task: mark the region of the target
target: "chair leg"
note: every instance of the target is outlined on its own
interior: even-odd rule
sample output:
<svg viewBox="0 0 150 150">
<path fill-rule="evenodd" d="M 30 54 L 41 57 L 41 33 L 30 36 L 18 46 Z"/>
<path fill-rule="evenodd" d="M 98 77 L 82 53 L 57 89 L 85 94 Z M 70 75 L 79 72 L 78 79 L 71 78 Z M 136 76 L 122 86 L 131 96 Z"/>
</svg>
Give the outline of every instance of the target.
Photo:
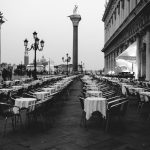
<svg viewBox="0 0 150 150">
<path fill-rule="evenodd" d="M 20 113 L 19 116 L 18 115 L 20 122 L 21 126 L 23 127 L 22 117 Z"/>
<path fill-rule="evenodd" d="M 82 126 L 82 124 L 85 128 L 86 126 L 86 114 L 83 110 L 80 122 L 80 126 Z"/>
<path fill-rule="evenodd" d="M 106 124 L 105 131 L 107 132 L 109 128 L 110 116 L 108 115 L 106 119 Z"/>
<path fill-rule="evenodd" d="M 68 88 L 67 90 L 67 96 L 69 96 L 70 95 L 69 90 Z"/>
<path fill-rule="evenodd" d="M 87 128 L 86 119 L 86 113 L 84 113 L 84 127 Z"/>
<path fill-rule="evenodd" d="M 140 103 L 142 104 L 139 104 L 138 108 L 138 112 L 141 113 L 144 103 Z"/>
<path fill-rule="evenodd" d="M 80 126 L 82 126 L 83 120 L 83 111 L 82 113 L 80 122 Z"/>
<path fill-rule="evenodd" d="M 7 121 L 7 117 L 5 118 L 4 131 L 4 136 L 6 133 L 6 129 Z"/>
</svg>

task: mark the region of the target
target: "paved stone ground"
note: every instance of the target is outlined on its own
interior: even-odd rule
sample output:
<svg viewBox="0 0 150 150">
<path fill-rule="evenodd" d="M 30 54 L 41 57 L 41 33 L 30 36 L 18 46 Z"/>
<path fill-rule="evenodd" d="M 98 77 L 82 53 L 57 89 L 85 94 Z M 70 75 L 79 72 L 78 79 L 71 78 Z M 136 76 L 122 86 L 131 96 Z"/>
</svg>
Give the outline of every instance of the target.
<svg viewBox="0 0 150 150">
<path fill-rule="evenodd" d="M 37 124 L 29 128 L 19 129 L 14 133 L 11 128 L 11 124 L 8 124 L 7 129 L 7 135 L 4 137 L 0 136 L 0 150 L 150 150 L 150 120 L 146 120 L 138 115 L 134 106 L 130 106 L 127 113 L 126 119 L 121 122 L 118 121 L 117 118 L 112 120 L 112 125 L 108 133 L 104 132 L 102 124 L 102 119 L 98 118 L 91 118 L 87 123 L 87 128 L 81 127 L 80 126 L 81 110 L 79 102 L 78 97 L 81 93 L 81 85 L 80 81 L 75 81 L 70 87 L 70 95 L 65 94 L 61 98 L 61 100 L 64 100 L 62 107 L 58 108 L 58 110 L 54 117 L 55 117 L 55 121 L 52 126 L 49 126 L 43 129 L 41 125 Z M 0 120 L 0 124 L 1 130 L 3 126 L 2 120 Z M 0 130 L 0 135 L 2 132 Z"/>
</svg>

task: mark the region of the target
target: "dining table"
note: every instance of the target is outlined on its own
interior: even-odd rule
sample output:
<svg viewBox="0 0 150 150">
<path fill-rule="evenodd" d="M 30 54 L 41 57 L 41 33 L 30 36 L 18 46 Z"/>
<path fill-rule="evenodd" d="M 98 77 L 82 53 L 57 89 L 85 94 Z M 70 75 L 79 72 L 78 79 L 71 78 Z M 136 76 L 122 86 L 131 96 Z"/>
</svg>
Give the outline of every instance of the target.
<svg viewBox="0 0 150 150">
<path fill-rule="evenodd" d="M 55 93 L 55 88 L 51 87 L 46 87 L 48 88 L 42 88 L 43 91 L 51 93 L 50 94 L 50 95 L 54 93 Z"/>
<path fill-rule="evenodd" d="M 21 108 L 20 109 L 24 108 L 28 108 L 29 111 L 33 111 L 35 107 L 35 104 L 37 100 L 36 98 L 29 98 L 19 97 L 21 98 L 16 98 L 15 101 L 15 106 L 18 106 L 13 108 L 14 113 L 18 113 L 19 109 L 17 107 Z"/>
<path fill-rule="evenodd" d="M 89 120 L 92 115 L 93 112 L 98 111 L 101 113 L 103 118 L 107 117 L 106 116 L 107 104 L 107 99 L 102 97 L 87 97 L 86 99 L 85 97 L 84 104 L 84 110 L 86 113 L 86 120 Z"/>
<path fill-rule="evenodd" d="M 95 91 L 91 90 L 87 90 L 86 93 L 86 97 L 102 97 L 102 91 L 97 91 L 93 90 Z"/>
<path fill-rule="evenodd" d="M 49 92 L 41 91 L 39 92 L 34 92 L 33 94 L 37 99 L 39 101 L 44 101 L 48 99 L 50 95 L 50 93 Z"/>
<path fill-rule="evenodd" d="M 139 95 L 140 93 L 140 97 L 141 101 L 145 102 L 149 102 L 150 98 L 150 92 L 140 92 Z"/>
<path fill-rule="evenodd" d="M 128 88 L 130 93 L 133 94 L 134 93 L 135 95 L 138 91 L 138 93 L 143 92 L 144 92 L 144 88 L 134 87 L 132 87 L 132 86 Z"/>
<path fill-rule="evenodd" d="M 19 90 L 23 88 L 23 86 L 19 85 L 15 85 L 17 86 L 12 86 L 12 89 L 15 90 Z"/>
</svg>

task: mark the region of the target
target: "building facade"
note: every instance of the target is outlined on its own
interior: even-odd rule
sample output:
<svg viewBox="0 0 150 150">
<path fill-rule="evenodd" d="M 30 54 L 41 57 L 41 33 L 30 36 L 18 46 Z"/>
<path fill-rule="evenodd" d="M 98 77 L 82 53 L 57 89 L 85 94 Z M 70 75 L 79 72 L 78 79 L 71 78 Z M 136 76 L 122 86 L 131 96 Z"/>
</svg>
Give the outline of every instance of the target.
<svg viewBox="0 0 150 150">
<path fill-rule="evenodd" d="M 147 80 L 150 80 L 150 12 L 149 14 L 150 6 L 150 0 L 109 0 L 107 3 L 105 11 L 102 20 L 104 22 L 105 38 L 105 42 L 104 47 L 101 52 L 104 52 L 104 70 L 106 75 L 109 71 L 115 71 L 116 65 L 116 58 L 133 44 L 133 43 L 136 44 L 136 56 L 135 54 L 136 60 L 135 59 L 136 67 L 136 77 L 138 78 L 143 77 Z M 129 50 L 132 51 L 132 49 Z"/>
</svg>

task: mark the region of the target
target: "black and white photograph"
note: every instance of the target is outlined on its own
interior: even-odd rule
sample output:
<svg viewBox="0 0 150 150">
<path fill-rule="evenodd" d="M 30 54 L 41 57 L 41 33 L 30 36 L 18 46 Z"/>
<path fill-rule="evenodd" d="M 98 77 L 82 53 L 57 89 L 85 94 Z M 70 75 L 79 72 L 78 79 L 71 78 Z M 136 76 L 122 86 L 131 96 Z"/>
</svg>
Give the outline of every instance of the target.
<svg viewBox="0 0 150 150">
<path fill-rule="evenodd" d="M 0 0 L 0 150 L 150 150 L 150 47 L 150 0 L 44 0 Z"/>
</svg>

